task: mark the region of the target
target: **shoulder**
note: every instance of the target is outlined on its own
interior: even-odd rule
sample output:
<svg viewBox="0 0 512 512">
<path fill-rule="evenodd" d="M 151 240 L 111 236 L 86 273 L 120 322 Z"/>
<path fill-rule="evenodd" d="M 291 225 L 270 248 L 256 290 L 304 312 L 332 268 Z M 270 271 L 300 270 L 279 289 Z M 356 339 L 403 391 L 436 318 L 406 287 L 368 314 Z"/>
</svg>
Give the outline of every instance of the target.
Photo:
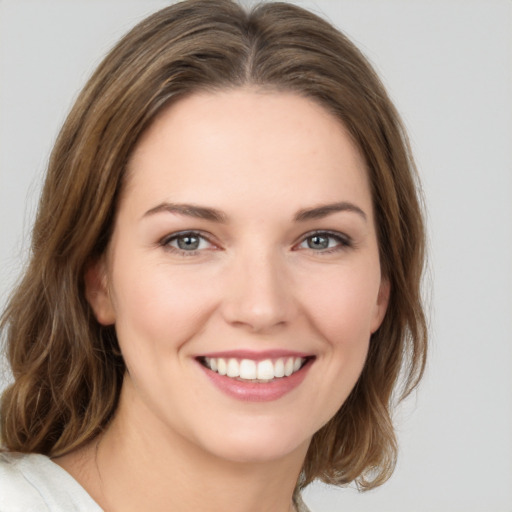
<svg viewBox="0 0 512 512">
<path fill-rule="evenodd" d="M 86 492 L 67 472 L 51 461 L 47 456 L 37 454 L 0 453 L 0 512 L 62 512 L 66 511 L 101 512 L 99 507 Z"/>
<path fill-rule="evenodd" d="M 23 461 L 26 456 L 20 454 L 4 453 L 0 453 L 0 512 L 34 511 L 39 510 L 44 511 L 48 510 L 37 488 L 33 486 L 23 470 Z"/>
</svg>

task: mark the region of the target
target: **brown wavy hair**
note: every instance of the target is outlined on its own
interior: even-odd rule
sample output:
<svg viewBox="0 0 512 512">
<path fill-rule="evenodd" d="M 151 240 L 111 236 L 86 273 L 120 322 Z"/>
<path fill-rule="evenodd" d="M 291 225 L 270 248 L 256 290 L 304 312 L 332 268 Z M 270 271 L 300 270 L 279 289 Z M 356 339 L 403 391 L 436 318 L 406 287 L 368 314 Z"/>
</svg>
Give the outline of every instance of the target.
<svg viewBox="0 0 512 512">
<path fill-rule="evenodd" d="M 139 23 L 109 53 L 83 89 L 64 124 L 53 149 L 33 231 L 30 260 L 23 277 L 11 297 L 0 323 L 14 380 L 1 397 L 1 434 L 3 449 L 59 456 L 89 442 L 107 425 L 116 409 L 125 368 L 113 327 L 100 326 L 84 296 L 84 271 L 105 252 L 110 237 L 127 162 L 140 136 L 159 112 L 172 102 L 197 91 L 225 90 L 249 85 L 278 91 L 291 91 L 320 103 L 344 124 L 365 158 L 372 191 L 382 270 L 392 285 L 388 309 L 381 327 L 372 337 L 367 361 L 355 387 L 337 414 L 313 437 L 298 486 L 303 487 L 316 478 L 337 486 L 355 481 L 362 490 L 380 485 L 393 473 L 398 448 L 390 415 L 397 400 L 409 394 L 419 382 L 425 367 L 427 334 L 419 287 L 424 263 L 424 232 L 418 181 L 407 138 L 399 117 L 376 74 L 359 50 L 331 24 L 304 9 L 285 3 L 266 3 L 247 11 L 230 0 L 188 0 L 163 9 Z"/>
</svg>

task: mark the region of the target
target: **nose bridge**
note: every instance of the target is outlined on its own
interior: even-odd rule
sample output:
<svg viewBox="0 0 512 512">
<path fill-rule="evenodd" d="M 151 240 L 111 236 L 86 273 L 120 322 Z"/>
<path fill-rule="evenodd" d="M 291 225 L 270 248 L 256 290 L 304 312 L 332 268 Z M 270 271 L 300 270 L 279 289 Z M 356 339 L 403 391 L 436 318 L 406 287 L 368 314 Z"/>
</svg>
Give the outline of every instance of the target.
<svg viewBox="0 0 512 512">
<path fill-rule="evenodd" d="M 276 326 L 284 324 L 289 321 L 292 311 L 292 293 L 291 286 L 283 255 L 278 251 L 269 247 L 260 247 L 248 247 L 238 252 L 231 262 L 228 284 L 229 289 L 226 294 L 224 307 L 226 318 L 230 323 L 246 326 L 254 331 L 264 331 Z"/>
</svg>

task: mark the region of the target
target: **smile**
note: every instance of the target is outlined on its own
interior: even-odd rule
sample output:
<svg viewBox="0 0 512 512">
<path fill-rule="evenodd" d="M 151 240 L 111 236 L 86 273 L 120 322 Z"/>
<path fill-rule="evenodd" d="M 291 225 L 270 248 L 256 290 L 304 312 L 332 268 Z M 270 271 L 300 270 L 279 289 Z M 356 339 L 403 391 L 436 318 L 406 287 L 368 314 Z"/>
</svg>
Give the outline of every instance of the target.
<svg viewBox="0 0 512 512">
<path fill-rule="evenodd" d="M 282 357 L 275 359 L 266 359 L 258 361 L 246 358 L 242 359 L 217 357 L 204 357 L 199 360 L 205 367 L 220 375 L 244 381 L 266 383 L 278 378 L 289 377 L 301 369 L 307 361 L 307 358 L 301 357 Z"/>
<path fill-rule="evenodd" d="M 270 350 L 259 352 L 238 350 L 232 351 L 204 354 L 195 358 L 198 365 L 212 384 L 225 394 L 240 401 L 251 402 L 267 402 L 280 399 L 300 386 L 316 359 L 316 355 L 279 350 Z"/>
</svg>

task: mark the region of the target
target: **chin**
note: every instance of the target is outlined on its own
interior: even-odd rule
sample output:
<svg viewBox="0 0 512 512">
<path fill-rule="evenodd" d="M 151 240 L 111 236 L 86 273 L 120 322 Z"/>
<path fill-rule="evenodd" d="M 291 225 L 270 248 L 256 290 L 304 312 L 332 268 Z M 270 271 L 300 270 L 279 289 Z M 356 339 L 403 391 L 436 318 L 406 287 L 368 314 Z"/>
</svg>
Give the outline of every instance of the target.
<svg viewBox="0 0 512 512">
<path fill-rule="evenodd" d="M 288 458 L 305 457 L 312 435 L 307 435 L 301 431 L 293 432 L 289 425 L 282 425 L 272 428 L 264 428 L 261 422 L 255 421 L 248 430 L 234 427 L 229 429 L 229 435 L 226 437 L 226 431 L 220 432 L 215 441 L 209 438 L 210 449 L 206 448 L 217 457 L 237 463 L 264 463 Z"/>
</svg>

